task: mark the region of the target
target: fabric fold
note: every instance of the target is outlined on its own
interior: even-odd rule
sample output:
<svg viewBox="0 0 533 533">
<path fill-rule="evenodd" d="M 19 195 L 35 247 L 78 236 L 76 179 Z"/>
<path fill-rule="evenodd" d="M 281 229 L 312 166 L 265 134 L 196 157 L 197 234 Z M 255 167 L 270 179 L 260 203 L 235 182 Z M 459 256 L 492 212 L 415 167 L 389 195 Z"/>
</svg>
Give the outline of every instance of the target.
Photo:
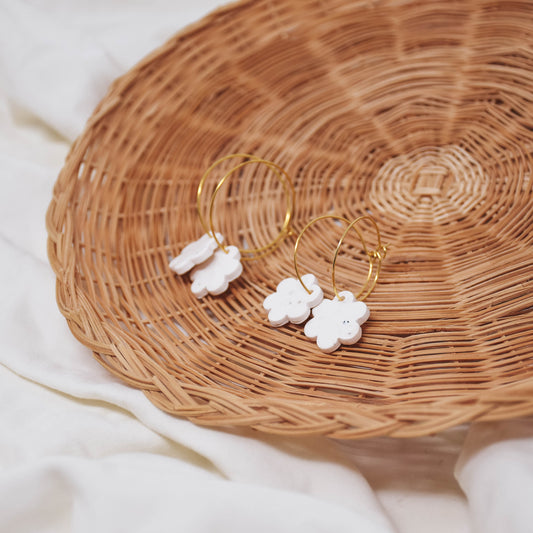
<svg viewBox="0 0 533 533">
<path fill-rule="evenodd" d="M 533 523 L 533 418 L 520 419 L 489 423 L 474 423 L 469 432 L 456 467 L 456 476 L 468 499 L 471 520 L 475 533 L 527 533 Z"/>
</svg>

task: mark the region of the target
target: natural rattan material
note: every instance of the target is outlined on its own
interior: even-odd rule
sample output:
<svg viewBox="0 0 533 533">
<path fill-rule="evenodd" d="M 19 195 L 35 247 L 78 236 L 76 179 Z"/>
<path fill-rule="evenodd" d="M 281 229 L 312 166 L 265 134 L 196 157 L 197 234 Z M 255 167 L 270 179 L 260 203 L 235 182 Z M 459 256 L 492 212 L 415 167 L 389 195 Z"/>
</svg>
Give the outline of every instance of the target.
<svg viewBox="0 0 533 533">
<path fill-rule="evenodd" d="M 250 426 L 262 431 L 292 435 L 321 434 L 344 439 L 377 435 L 418 436 L 473 419 L 491 420 L 533 413 L 533 164 L 533 3 L 527 2 L 466 1 L 462 2 L 251 0 L 227 7 L 181 33 L 113 84 L 71 151 L 58 179 L 47 217 L 50 261 L 57 275 L 57 301 L 75 336 L 91 349 L 105 367 L 145 393 L 158 407 L 207 426 Z M 236 152 L 252 153 L 281 165 L 293 178 L 296 191 L 295 230 L 315 216 L 331 211 L 351 219 L 368 212 L 376 219 L 389 248 L 378 285 L 366 301 L 372 314 L 357 345 L 324 355 L 303 334 L 303 326 L 271 327 L 261 303 L 283 277 L 294 276 L 292 261 L 293 236 L 267 257 L 245 263 L 243 274 L 224 295 L 197 300 L 190 291 L 188 278 L 176 276 L 168 267 L 169 260 L 203 232 L 195 211 L 195 189 L 204 171 L 217 157 Z M 283 189 L 273 176 L 249 165 L 242 175 L 224 186 L 217 197 L 214 221 L 229 243 L 263 246 L 278 233 L 286 208 Z M 326 222 L 308 233 L 299 253 L 302 271 L 316 274 L 329 298 L 331 256 L 343 228 Z M 340 256 L 337 272 L 339 288 L 357 291 L 367 269 L 355 240 Z"/>
</svg>

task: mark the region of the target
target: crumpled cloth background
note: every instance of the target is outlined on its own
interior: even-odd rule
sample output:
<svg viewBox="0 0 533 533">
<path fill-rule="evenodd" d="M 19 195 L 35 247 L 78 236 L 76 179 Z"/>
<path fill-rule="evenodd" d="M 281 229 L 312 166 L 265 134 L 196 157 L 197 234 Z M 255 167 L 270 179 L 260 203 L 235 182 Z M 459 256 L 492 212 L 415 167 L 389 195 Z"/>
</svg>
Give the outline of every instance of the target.
<svg viewBox="0 0 533 533">
<path fill-rule="evenodd" d="M 176 32 L 218 6 L 217 0 L 182 1 L 168 0 L 80 0 L 72 3 L 65 0 L 4 0 L 0 4 L 0 265 L 2 284 L 0 303 L 0 530 L 4 532 L 189 532 L 253 532 L 466 533 L 524 533 L 533 531 L 533 426 L 531 418 L 461 426 L 431 437 L 403 440 L 384 438 L 339 442 L 322 438 L 285 438 L 268 436 L 247 430 L 223 431 L 202 428 L 159 411 L 140 392 L 125 385 L 106 372 L 72 336 L 55 303 L 55 277 L 47 261 L 44 217 L 55 180 L 70 145 L 113 80 Z"/>
</svg>

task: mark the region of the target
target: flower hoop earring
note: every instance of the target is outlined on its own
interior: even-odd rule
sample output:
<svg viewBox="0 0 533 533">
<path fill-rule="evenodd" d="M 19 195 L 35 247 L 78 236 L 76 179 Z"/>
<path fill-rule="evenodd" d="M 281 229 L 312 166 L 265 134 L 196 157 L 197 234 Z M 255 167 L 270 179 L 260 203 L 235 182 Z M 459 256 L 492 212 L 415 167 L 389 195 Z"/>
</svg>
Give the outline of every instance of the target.
<svg viewBox="0 0 533 533">
<path fill-rule="evenodd" d="M 218 295 L 226 291 L 230 282 L 238 278 L 243 270 L 241 261 L 251 260 L 271 253 L 291 232 L 290 225 L 294 209 L 294 187 L 288 174 L 280 167 L 274 163 L 249 154 L 231 154 L 216 161 L 209 167 L 200 180 L 197 191 L 197 209 L 199 220 L 205 232 L 199 239 L 187 245 L 178 256 L 171 261 L 169 267 L 178 274 L 182 275 L 190 271 L 190 277 L 192 281 L 191 289 L 194 295 L 201 298 L 208 294 Z M 273 240 L 264 246 L 255 248 L 239 248 L 233 245 L 223 245 L 224 239 L 222 234 L 215 231 L 213 218 L 215 201 L 218 193 L 227 180 L 235 173 L 247 166 L 254 164 L 262 164 L 275 173 L 278 180 L 283 186 L 286 197 L 286 210 L 281 230 Z M 207 221 L 202 212 L 202 197 L 206 180 L 211 173 L 217 166 L 226 161 L 235 158 L 247 159 L 231 168 L 218 182 L 211 196 L 207 213 Z"/>
<path fill-rule="evenodd" d="M 304 334 L 309 338 L 316 341 L 318 346 L 323 352 L 330 353 L 339 348 L 341 344 L 348 345 L 353 345 L 359 340 L 362 334 L 361 325 L 370 317 L 370 312 L 364 301 L 371 293 L 376 285 L 387 250 L 386 246 L 382 244 L 380 231 L 374 219 L 369 216 L 361 216 L 350 222 L 340 239 L 334 253 L 332 265 L 332 283 L 334 294 L 334 299 L 326 299 L 313 309 L 313 318 L 307 322 L 304 328 Z M 343 291 L 339 292 L 336 283 L 336 268 L 338 255 L 348 233 L 353 228 L 358 235 L 369 261 L 367 277 L 359 293 L 355 295 L 349 291 Z M 376 250 L 369 250 L 363 237 L 355 225 L 364 220 L 368 220 L 375 228 L 377 234 L 378 244 Z"/>
<path fill-rule="evenodd" d="M 276 292 L 267 296 L 263 303 L 263 307 L 268 311 L 268 318 L 272 326 L 279 327 L 288 323 L 301 324 L 310 316 L 311 310 L 323 301 L 323 292 L 317 281 L 316 277 L 312 274 L 300 275 L 297 260 L 298 249 L 303 236 L 309 227 L 320 220 L 328 218 L 343 221 L 349 224 L 349 220 L 343 217 L 334 215 L 324 215 L 314 219 L 307 223 L 299 234 L 295 243 L 293 255 L 293 261 L 296 278 L 286 278 L 277 285 Z"/>
</svg>

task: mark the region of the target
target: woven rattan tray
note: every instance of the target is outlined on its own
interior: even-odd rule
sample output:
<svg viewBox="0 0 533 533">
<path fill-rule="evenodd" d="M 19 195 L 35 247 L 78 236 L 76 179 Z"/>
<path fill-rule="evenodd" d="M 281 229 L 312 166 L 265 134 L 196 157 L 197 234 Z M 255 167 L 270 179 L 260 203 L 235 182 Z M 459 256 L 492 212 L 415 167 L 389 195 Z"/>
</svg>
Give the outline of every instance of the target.
<svg viewBox="0 0 533 533">
<path fill-rule="evenodd" d="M 533 413 L 533 164 L 533 4 L 529 2 L 310 1 L 256 0 L 230 5 L 184 31 L 114 83 L 73 146 L 56 184 L 47 219 L 50 261 L 57 275 L 57 299 L 73 333 L 110 370 L 166 411 L 208 426 L 249 426 L 262 431 L 290 435 L 321 434 L 339 438 L 385 435 L 408 437 L 426 434 L 466 421 L 499 419 Z M 291 175 L 296 189 L 295 228 L 300 229 L 311 217 L 330 212 L 353 218 L 366 212 L 376 219 L 389 248 L 378 285 L 366 301 L 372 313 L 359 343 L 326 355 L 304 336 L 301 326 L 270 327 L 261 303 L 282 278 L 294 275 L 291 262 L 294 238 L 287 239 L 273 254 L 245 264 L 244 273 L 224 295 L 197 300 L 189 291 L 189 281 L 170 272 L 168 261 L 202 232 L 195 210 L 195 191 L 201 175 L 215 159 L 233 152 L 252 153 L 280 164 Z M 272 178 L 247 171 L 218 193 L 215 220 L 227 239 L 260 246 L 278 231 L 285 209 L 283 193 Z M 322 281 L 327 297 L 331 254 L 339 234 L 335 224 L 325 223 L 310 233 L 300 255 L 301 269 L 315 274 Z M 360 257 L 347 251 L 339 262 L 338 284 L 354 291 L 365 271 Z"/>
</svg>

